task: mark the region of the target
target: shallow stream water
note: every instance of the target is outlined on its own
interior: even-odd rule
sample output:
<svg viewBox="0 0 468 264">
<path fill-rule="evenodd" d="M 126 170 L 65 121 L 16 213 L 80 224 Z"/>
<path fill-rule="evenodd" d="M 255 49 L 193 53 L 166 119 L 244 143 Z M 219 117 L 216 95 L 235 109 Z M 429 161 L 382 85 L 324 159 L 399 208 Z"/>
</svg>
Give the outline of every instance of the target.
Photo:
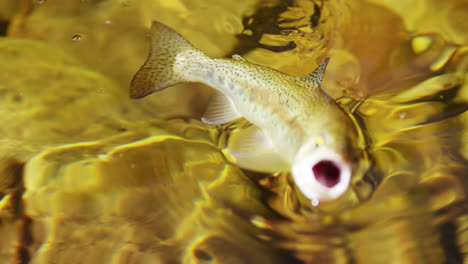
<svg viewBox="0 0 468 264">
<path fill-rule="evenodd" d="M 0 237 L 0 263 L 468 263 L 468 83 L 468 2 L 461 0 L 440 1 L 432 0 L 391 1 L 295 0 L 170 0 L 0 0 Z M 239 54 L 248 61 L 273 68 L 292 76 L 303 76 L 312 71 L 325 56 L 332 57 L 321 87 L 348 112 L 359 129 L 362 160 L 348 190 L 339 199 L 314 206 L 301 194 L 288 173 L 262 174 L 240 169 L 226 158 L 223 151 L 230 139 L 250 125 L 243 119 L 221 126 L 211 126 L 199 122 L 212 92 L 211 88 L 197 83 L 183 84 L 139 100 L 131 100 L 128 92 L 130 81 L 148 54 L 149 26 L 154 19 L 169 25 L 210 56 L 218 58 Z"/>
</svg>

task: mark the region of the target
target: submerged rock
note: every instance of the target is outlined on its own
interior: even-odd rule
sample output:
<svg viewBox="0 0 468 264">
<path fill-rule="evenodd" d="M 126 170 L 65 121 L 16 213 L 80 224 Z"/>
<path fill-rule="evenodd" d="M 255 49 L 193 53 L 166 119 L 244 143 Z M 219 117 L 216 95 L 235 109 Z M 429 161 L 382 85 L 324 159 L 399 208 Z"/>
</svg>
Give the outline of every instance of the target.
<svg viewBox="0 0 468 264">
<path fill-rule="evenodd" d="M 288 260 L 278 252 L 254 238 L 264 233 L 249 223 L 250 218 L 255 216 L 270 217 L 274 215 L 261 201 L 262 193 L 256 184 L 236 167 L 227 164 L 222 154 L 210 141 L 209 133 L 201 133 L 196 125 L 177 124 L 168 126 L 168 130 L 185 127 L 187 139 L 169 133 L 164 126 L 154 126 L 153 136 L 147 137 L 143 132 L 128 132 L 101 141 L 69 145 L 49 149 L 36 156 L 26 165 L 24 179 L 26 191 L 24 195 L 24 215 L 33 220 L 28 224 L 32 241 L 27 247 L 31 259 L 36 263 L 50 263 L 54 261 L 72 263 L 101 263 L 105 262 L 128 263 L 199 263 L 205 261 L 217 263 L 283 263 Z"/>
<path fill-rule="evenodd" d="M 102 138 L 116 133 L 125 128 L 126 121 L 150 118 L 136 105 L 128 99 L 126 93 L 120 90 L 114 82 L 94 71 L 85 68 L 73 57 L 63 52 L 58 48 L 38 41 L 10 38 L 0 38 L 0 45 L 0 104 L 0 142 L 0 151 L 24 161 L 33 154 L 46 147 L 60 144 L 84 141 Z"/>
<path fill-rule="evenodd" d="M 17 10 L 19 1 L 15 0 L 2 0 L 0 3 L 0 21 L 8 21 L 13 17 Z"/>
</svg>

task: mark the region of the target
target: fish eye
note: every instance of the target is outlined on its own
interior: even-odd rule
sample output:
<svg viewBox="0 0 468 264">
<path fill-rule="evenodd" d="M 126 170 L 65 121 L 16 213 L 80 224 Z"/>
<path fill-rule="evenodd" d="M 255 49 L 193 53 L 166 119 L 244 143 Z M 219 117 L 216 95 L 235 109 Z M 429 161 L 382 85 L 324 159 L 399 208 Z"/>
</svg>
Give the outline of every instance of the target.
<svg viewBox="0 0 468 264">
<path fill-rule="evenodd" d="M 341 171 L 339 166 L 334 162 L 330 160 L 321 160 L 312 166 L 312 171 L 316 180 L 323 185 L 329 188 L 331 188 L 338 184 L 340 180 Z"/>
</svg>

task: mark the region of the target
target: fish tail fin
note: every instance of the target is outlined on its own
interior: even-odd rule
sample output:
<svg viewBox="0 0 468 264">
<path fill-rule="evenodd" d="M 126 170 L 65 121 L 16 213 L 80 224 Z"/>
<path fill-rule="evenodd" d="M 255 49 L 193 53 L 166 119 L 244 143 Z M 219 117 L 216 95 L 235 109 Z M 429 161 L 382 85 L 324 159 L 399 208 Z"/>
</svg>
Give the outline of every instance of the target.
<svg viewBox="0 0 468 264">
<path fill-rule="evenodd" d="M 197 57 L 206 57 L 201 51 L 197 49 L 178 33 L 162 23 L 154 21 L 152 24 L 150 36 L 150 51 L 146 61 L 134 76 L 130 88 L 130 98 L 141 98 L 153 93 L 182 82 L 189 81 L 184 78 L 180 67 L 175 66 L 184 66 L 191 61 L 197 60 Z M 184 56 L 177 56 L 181 54 L 187 54 Z"/>
</svg>

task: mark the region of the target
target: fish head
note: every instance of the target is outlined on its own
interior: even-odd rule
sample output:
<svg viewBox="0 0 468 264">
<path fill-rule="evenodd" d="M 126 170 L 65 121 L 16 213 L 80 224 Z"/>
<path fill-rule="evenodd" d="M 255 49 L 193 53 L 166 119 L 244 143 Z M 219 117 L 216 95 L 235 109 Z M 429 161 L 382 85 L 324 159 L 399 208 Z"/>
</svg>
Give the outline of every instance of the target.
<svg viewBox="0 0 468 264">
<path fill-rule="evenodd" d="M 316 140 L 310 140 L 305 142 L 300 148 L 293 162 L 291 172 L 297 187 L 307 198 L 311 200 L 313 205 L 317 205 L 321 201 L 328 201 L 336 199 L 342 195 L 349 187 L 352 172 L 351 163 L 347 156 L 342 154 L 340 150 L 332 146 L 322 145 L 317 145 Z"/>
</svg>

